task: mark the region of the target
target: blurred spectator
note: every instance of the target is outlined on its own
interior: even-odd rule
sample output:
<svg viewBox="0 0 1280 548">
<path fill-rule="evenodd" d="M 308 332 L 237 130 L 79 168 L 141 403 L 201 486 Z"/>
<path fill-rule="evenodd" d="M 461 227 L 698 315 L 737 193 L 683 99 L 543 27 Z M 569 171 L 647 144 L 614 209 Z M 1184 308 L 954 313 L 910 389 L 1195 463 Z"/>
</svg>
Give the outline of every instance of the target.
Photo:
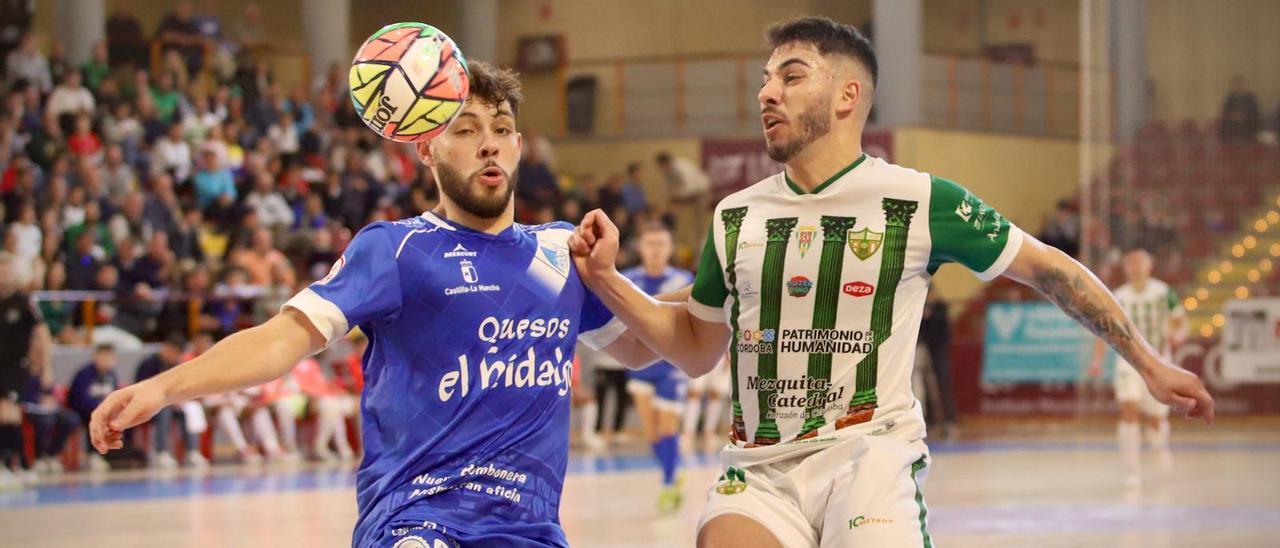
<svg viewBox="0 0 1280 548">
<path fill-rule="evenodd" d="M 99 91 L 102 83 L 108 76 L 111 70 L 108 60 L 108 53 L 107 44 L 102 41 L 98 41 L 92 47 L 90 59 L 83 63 L 80 68 L 83 78 L 83 82 L 89 90 L 95 93 Z"/>
<path fill-rule="evenodd" d="M 696 236 L 702 233 L 709 225 L 709 217 L 710 179 L 703 171 L 686 158 L 673 156 L 664 150 L 655 157 L 656 164 L 664 178 L 671 197 L 670 204 L 674 212 L 680 220 L 677 228 L 689 227 L 684 230 L 677 230 L 677 242 L 700 241 Z"/>
<path fill-rule="evenodd" d="M 245 6 L 242 18 L 237 21 L 235 25 L 234 36 L 244 48 L 251 49 L 265 44 L 268 36 L 267 31 L 261 17 L 261 10 L 258 4 L 251 2 Z"/>
<path fill-rule="evenodd" d="M 75 118 L 73 133 L 67 139 L 67 149 L 78 158 L 84 158 L 92 160 L 95 165 L 101 158 L 103 146 L 98 136 L 93 132 L 91 117 L 87 114 L 81 114 Z"/>
<path fill-rule="evenodd" d="M 127 1 L 121 0 L 114 3 L 116 9 L 106 21 L 106 39 L 109 59 L 112 65 L 131 64 L 135 67 L 140 68 L 148 66 L 149 48 L 142 31 L 141 25 L 130 8 Z"/>
<path fill-rule="evenodd" d="M 185 419 L 176 406 L 168 406 L 161 409 L 148 423 L 151 428 L 150 447 L 145 447 L 150 464 L 163 468 L 176 468 L 178 463 L 171 453 L 170 436 L 175 418 L 178 422 L 178 428 L 183 436 L 188 460 L 196 462 L 203 460 L 199 453 L 196 439 L 185 425 Z M 185 341 L 177 335 L 166 338 L 160 346 L 159 351 L 140 362 L 136 371 L 135 383 L 149 379 L 172 368 L 181 363 L 184 351 Z"/>
<path fill-rule="evenodd" d="M 1223 141 L 1250 141 L 1255 139 L 1261 127 L 1261 121 L 1259 105 L 1256 95 L 1246 87 L 1243 77 L 1237 75 L 1232 78 L 1230 91 L 1223 104 L 1221 116 L 1221 137 Z"/>
<path fill-rule="evenodd" d="M 156 86 L 150 89 L 151 100 L 154 105 L 157 119 L 166 124 L 174 122 L 182 102 L 182 97 L 179 89 L 181 88 L 174 73 L 170 71 L 161 71 L 156 79 Z"/>
<path fill-rule="evenodd" d="M 200 169 L 195 176 L 195 190 L 197 206 L 203 209 L 216 203 L 221 207 L 228 207 L 237 196 L 237 191 L 230 171 L 220 165 L 216 152 L 206 148 L 202 153 Z"/>
<path fill-rule="evenodd" d="M 68 407 L 78 415 L 82 424 L 89 424 L 90 416 L 94 410 L 110 393 L 118 388 L 119 384 L 115 374 L 116 356 L 114 347 L 108 344 L 98 344 L 95 349 L 91 362 L 83 366 L 75 375 L 69 388 L 67 401 Z M 104 471 L 110 468 L 103 457 L 91 451 L 88 455 L 91 470 Z M 87 429 L 85 438 L 89 439 Z"/>
<path fill-rule="evenodd" d="M 248 272 L 250 284 L 265 287 L 272 285 L 273 275 L 273 269 L 278 268 L 284 269 L 284 282 L 289 288 L 293 286 L 294 278 L 286 257 L 279 250 L 275 249 L 272 243 L 272 232 L 266 228 L 260 228 L 252 233 L 251 245 L 247 248 L 240 248 L 233 251 L 229 263 Z"/>
<path fill-rule="evenodd" d="M 282 194 L 275 189 L 275 184 L 269 172 L 263 172 L 256 175 L 255 179 L 254 188 L 245 198 L 246 205 L 254 210 L 263 226 L 275 228 L 285 228 L 294 226 L 294 212 Z"/>
<path fill-rule="evenodd" d="M 64 74 L 57 87 L 53 89 L 46 102 L 45 116 L 58 119 L 65 114 L 92 114 L 96 105 L 93 95 L 82 83 L 81 72 L 72 70 Z"/>
<path fill-rule="evenodd" d="M 54 383 L 51 369 L 46 369 L 43 375 L 30 377 L 23 393 L 22 402 L 24 418 L 34 426 L 35 469 L 38 473 L 53 475 L 60 473 L 64 470 L 59 458 L 68 439 L 82 424 L 76 412 L 63 407 L 54 395 Z"/>
<path fill-rule="evenodd" d="M 541 144 L 537 135 L 526 131 L 524 140 L 525 150 L 518 165 L 518 169 L 520 181 L 516 189 L 517 197 L 534 210 L 549 205 L 554 205 L 560 199 L 560 191 L 558 183 L 546 157 L 548 145 Z"/>
<path fill-rule="evenodd" d="M 6 81 L 11 86 L 21 80 L 33 86 L 38 94 L 48 93 L 53 87 L 48 59 L 37 49 L 35 33 L 28 32 L 21 37 L 17 48 L 7 54 L 5 59 Z"/>
<path fill-rule="evenodd" d="M 626 178 L 622 183 L 620 191 L 623 205 L 630 213 L 635 213 L 641 210 L 649 208 L 644 189 L 640 179 L 641 164 L 638 162 L 633 162 L 628 165 Z"/>
<path fill-rule="evenodd" d="M 191 2 L 187 0 L 180 0 L 174 4 L 174 11 L 165 16 L 158 26 L 156 38 L 164 44 L 165 51 L 176 51 L 181 54 L 189 73 L 198 73 L 202 67 L 206 44 L 205 37 L 201 34 L 201 30 L 193 16 L 193 11 Z"/>
<path fill-rule="evenodd" d="M 15 258 L 21 261 L 30 261 L 39 257 L 43 239 L 41 230 L 37 223 L 36 209 L 33 203 L 24 203 L 19 207 L 17 219 L 7 227 L 8 233 L 13 235 L 16 241 L 14 252 Z"/>
<path fill-rule="evenodd" d="M 948 304 L 938 296 L 936 291 L 930 290 L 927 294 L 920 330 L 920 341 L 925 347 L 931 366 L 929 370 L 934 378 L 938 401 L 930 401 L 926 406 L 931 424 L 936 423 L 940 413 L 945 437 L 954 439 L 956 435 L 956 423 L 958 416 L 955 405 L 950 366 L 951 328 Z M 934 392 L 930 391 L 928 396 L 933 396 Z"/>
<path fill-rule="evenodd" d="M 622 182 L 621 176 L 616 174 L 610 176 L 605 182 L 597 191 L 596 202 L 596 207 L 602 210 L 611 217 L 616 215 L 623 203 Z"/>
<path fill-rule="evenodd" d="M 1056 248 L 1073 257 L 1078 256 L 1080 241 L 1080 224 L 1079 217 L 1069 200 L 1062 199 L 1058 202 L 1055 210 L 1054 217 L 1047 222 L 1040 238 L 1043 242 Z"/>
<path fill-rule="evenodd" d="M 169 125 L 165 135 L 154 143 L 151 162 L 153 169 L 169 173 L 176 182 L 183 183 L 190 177 L 193 159 L 190 146 L 182 137 L 182 128 L 180 124 L 175 123 Z"/>
</svg>

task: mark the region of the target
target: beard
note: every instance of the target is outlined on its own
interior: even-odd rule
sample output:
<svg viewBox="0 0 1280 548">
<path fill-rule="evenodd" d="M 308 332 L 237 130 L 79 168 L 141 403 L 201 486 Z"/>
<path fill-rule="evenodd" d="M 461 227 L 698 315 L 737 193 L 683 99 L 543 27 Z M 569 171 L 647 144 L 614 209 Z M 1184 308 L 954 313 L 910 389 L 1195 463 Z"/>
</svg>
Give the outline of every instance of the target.
<svg viewBox="0 0 1280 548">
<path fill-rule="evenodd" d="M 799 133 L 789 141 L 783 144 L 767 143 L 767 153 L 772 160 L 781 163 L 786 163 L 798 153 L 815 140 L 826 135 L 831 129 L 831 97 L 825 96 L 809 108 L 800 113 L 796 119 Z"/>
<path fill-rule="evenodd" d="M 481 185 L 471 182 L 485 167 L 468 177 L 464 177 L 458 170 L 444 163 L 437 163 L 438 181 L 441 191 L 445 195 L 464 211 L 471 215 L 483 219 L 492 219 L 500 216 L 506 211 L 515 189 L 518 171 L 509 173 L 505 191 L 495 196 L 486 196 L 481 194 Z"/>
</svg>

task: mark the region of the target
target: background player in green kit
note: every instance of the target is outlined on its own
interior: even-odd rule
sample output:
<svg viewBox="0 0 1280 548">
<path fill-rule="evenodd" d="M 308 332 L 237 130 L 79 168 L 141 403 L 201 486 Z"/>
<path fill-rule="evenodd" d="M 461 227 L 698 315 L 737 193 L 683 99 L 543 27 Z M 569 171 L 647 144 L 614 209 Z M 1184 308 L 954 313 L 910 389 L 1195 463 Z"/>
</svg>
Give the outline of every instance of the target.
<svg viewBox="0 0 1280 548">
<path fill-rule="evenodd" d="M 775 25 L 767 33 L 773 52 L 763 71 L 759 100 L 768 152 L 786 170 L 725 198 L 717 205 L 691 296 L 686 304 L 662 304 L 647 296 L 614 269 L 619 231 L 600 210 L 589 213 L 570 242 L 583 280 L 644 343 L 694 377 L 711 370 L 728 346 L 732 380 L 733 442 L 720 452 L 726 473 L 711 490 L 698 533 L 699 546 L 930 546 L 926 509 L 919 489 L 930 463 L 920 406 L 911 393 L 910 377 L 920 320 L 931 275 L 945 262 L 961 263 L 986 281 L 1004 275 L 1036 289 L 1110 345 L 1138 371 L 1152 395 L 1188 416 L 1213 420 L 1213 400 L 1195 375 L 1173 367 L 1144 338 L 1106 288 L 1082 264 L 1032 238 L 958 184 L 864 155 L 860 143 L 876 86 L 877 62 L 869 42 L 852 27 L 822 18 L 804 18 Z"/>
</svg>

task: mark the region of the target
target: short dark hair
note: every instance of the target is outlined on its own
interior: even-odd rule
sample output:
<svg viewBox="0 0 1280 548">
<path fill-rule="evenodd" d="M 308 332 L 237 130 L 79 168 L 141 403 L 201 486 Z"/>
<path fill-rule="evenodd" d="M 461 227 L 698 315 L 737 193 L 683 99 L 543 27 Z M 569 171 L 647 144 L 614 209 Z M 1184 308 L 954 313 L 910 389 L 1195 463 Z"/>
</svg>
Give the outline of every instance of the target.
<svg viewBox="0 0 1280 548">
<path fill-rule="evenodd" d="M 672 161 L 672 157 L 670 153 L 665 151 L 660 151 L 655 157 L 656 162 L 660 164 L 668 164 Z"/>
<path fill-rule="evenodd" d="M 873 86 L 878 85 L 878 62 L 871 42 L 854 26 L 838 22 L 826 17 L 804 17 L 779 22 L 766 29 L 766 36 L 772 50 L 789 43 L 804 43 L 814 45 L 822 55 L 836 54 L 852 58 L 862 64 L 870 73 Z"/>
<path fill-rule="evenodd" d="M 659 219 L 651 219 L 640 224 L 637 230 L 637 236 L 643 236 L 655 232 L 664 232 L 671 236 L 672 230 L 668 225 Z"/>
<path fill-rule="evenodd" d="M 632 162 L 628 164 L 626 171 L 627 171 L 628 175 L 633 175 L 641 169 L 641 164 L 638 162 Z"/>
<path fill-rule="evenodd" d="M 1135 242 L 1129 242 L 1122 247 L 1122 254 L 1125 255 L 1136 252 L 1142 252 L 1150 255 L 1151 253 L 1147 246 L 1142 242 L 1137 241 Z"/>
<path fill-rule="evenodd" d="M 106 353 L 114 353 L 115 349 L 114 345 L 110 343 L 100 343 L 95 346 L 95 354 Z"/>
<path fill-rule="evenodd" d="M 491 106 L 498 106 L 505 102 L 509 104 L 513 117 L 518 116 L 518 107 L 523 98 L 522 93 L 522 86 L 516 73 L 509 69 L 499 68 L 485 62 L 473 60 L 468 62 L 468 69 L 470 89 L 469 93 L 472 98 L 477 98 Z"/>
</svg>

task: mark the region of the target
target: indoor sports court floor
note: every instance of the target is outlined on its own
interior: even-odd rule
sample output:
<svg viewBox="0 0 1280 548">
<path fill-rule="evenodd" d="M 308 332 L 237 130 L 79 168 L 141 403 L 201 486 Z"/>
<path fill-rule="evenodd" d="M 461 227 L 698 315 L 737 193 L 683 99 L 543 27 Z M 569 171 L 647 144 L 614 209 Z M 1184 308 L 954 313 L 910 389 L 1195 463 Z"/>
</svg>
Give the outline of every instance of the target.
<svg viewBox="0 0 1280 548">
<path fill-rule="evenodd" d="M 1135 491 L 1122 488 L 1110 422 L 1101 421 L 994 421 L 967 428 L 960 442 L 932 442 L 934 464 L 925 489 L 935 545 L 947 547 L 1056 547 L 1277 546 L 1280 524 L 1280 419 L 1226 420 L 1210 430 L 1181 420 L 1174 427 L 1175 470 L 1171 476 L 1154 479 Z M 354 516 L 353 474 L 348 470 L 304 465 L 291 467 L 218 466 L 206 473 L 140 472 L 95 476 L 80 473 L 24 491 L 0 493 L 0 545 L 18 547 L 67 546 L 127 547 L 346 546 Z M 596 547 L 690 546 L 706 489 L 718 474 L 712 454 L 691 456 L 686 485 L 686 506 L 677 516 L 655 517 L 656 469 L 639 449 L 620 456 L 592 457 L 576 452 L 571 462 L 561 513 L 572 546 Z"/>
</svg>

